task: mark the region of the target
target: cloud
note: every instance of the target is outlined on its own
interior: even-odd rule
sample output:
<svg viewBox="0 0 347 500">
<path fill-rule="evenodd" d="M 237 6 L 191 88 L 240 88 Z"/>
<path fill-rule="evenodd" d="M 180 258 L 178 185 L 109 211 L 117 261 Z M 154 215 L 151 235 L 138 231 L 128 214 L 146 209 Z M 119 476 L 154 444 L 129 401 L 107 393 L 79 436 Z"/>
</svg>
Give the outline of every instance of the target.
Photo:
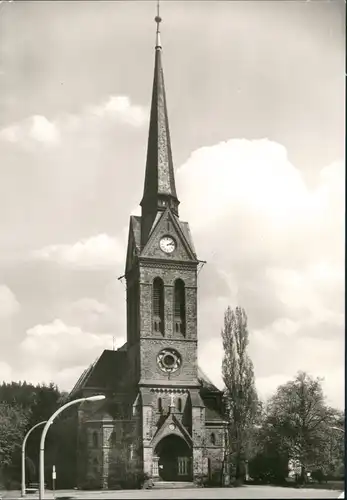
<svg viewBox="0 0 347 500">
<path fill-rule="evenodd" d="M 20 305 L 12 291 L 5 285 L 0 285 L 0 319 L 6 319 L 10 318 L 16 314 L 17 314 L 20 308 Z"/>
<path fill-rule="evenodd" d="M 34 252 L 33 255 L 35 259 L 54 262 L 61 265 L 65 265 L 74 268 L 97 269 L 119 265 L 124 263 L 125 248 L 123 244 L 117 239 L 104 234 L 98 235 L 78 242 L 70 245 L 64 244 L 50 245 Z"/>
<path fill-rule="evenodd" d="M 179 196 L 182 201 L 181 217 L 189 221 L 199 256 L 207 261 L 207 267 L 202 270 L 200 279 L 199 332 L 201 351 L 201 364 L 212 378 L 221 385 L 220 372 L 222 353 L 219 333 L 223 323 L 223 312 L 228 304 L 244 306 L 248 315 L 250 334 L 250 350 L 254 363 L 259 391 L 264 395 L 275 389 L 277 382 L 292 378 L 298 370 L 306 370 L 325 378 L 324 387 L 331 389 L 335 383 L 334 403 L 342 406 L 344 378 L 339 378 L 343 372 L 344 332 L 344 200 L 345 175 L 343 162 L 335 162 L 320 171 L 315 184 L 309 185 L 291 162 L 284 147 L 266 139 L 253 141 L 236 139 L 194 151 L 178 172 L 177 179 Z M 209 264 L 213 269 L 207 281 L 203 277 Z M 224 286 L 213 287 L 216 280 L 224 280 Z M 215 364 L 210 362 L 212 351 Z"/>
<path fill-rule="evenodd" d="M 39 324 L 27 330 L 26 335 L 20 346 L 21 353 L 25 356 L 29 356 L 33 364 L 54 367 L 58 369 L 71 367 L 87 363 L 105 348 L 112 348 L 112 336 L 107 334 L 97 334 L 84 331 L 79 327 L 67 325 L 59 319 L 56 319 L 52 322 L 44 325 Z"/>
<path fill-rule="evenodd" d="M 123 321 L 120 329 L 120 322 L 124 319 L 122 314 L 121 319 L 119 316 L 109 304 L 102 303 L 94 298 L 85 297 L 67 305 L 64 312 L 64 316 L 71 325 L 78 325 L 84 330 L 91 332 L 97 332 L 124 334 L 124 326 Z"/>
<path fill-rule="evenodd" d="M 100 118 L 104 118 L 104 117 L 117 119 L 136 127 L 141 126 L 147 122 L 148 118 L 148 109 L 141 106 L 131 104 L 129 97 L 125 96 L 110 96 L 107 101 L 97 106 L 92 106 L 88 108 L 88 112 L 90 115 L 94 115 Z"/>
<path fill-rule="evenodd" d="M 24 379 L 33 383 L 53 381 L 63 390 L 71 390 L 73 386 L 85 368 L 99 356 L 104 349 L 112 349 L 113 339 L 110 334 L 97 334 L 86 331 L 79 327 L 68 325 L 60 319 L 56 319 L 50 323 L 44 325 L 38 324 L 26 331 L 26 335 L 18 348 L 21 355 L 21 365 L 11 372 L 18 379 Z M 123 344 L 123 338 L 115 338 L 115 349 Z M 25 361 L 30 359 L 30 365 Z"/>
<path fill-rule="evenodd" d="M 10 143 L 19 144 L 27 148 L 33 145 L 42 144 L 48 146 L 59 146 L 64 140 L 71 141 L 73 136 L 77 135 L 86 138 L 95 137 L 102 131 L 102 127 L 113 123 L 124 124 L 137 128 L 148 122 L 148 109 L 139 105 L 132 104 L 128 96 L 116 96 L 110 95 L 107 100 L 100 104 L 87 106 L 82 110 L 80 114 L 72 114 L 66 113 L 56 117 L 53 121 L 42 115 L 37 115 L 31 116 L 18 123 L 12 124 L 0 130 L 0 140 Z"/>
<path fill-rule="evenodd" d="M 267 398 L 282 383 L 293 378 L 299 369 L 325 378 L 323 386 L 332 404 L 343 407 L 344 363 L 344 171 L 342 162 L 335 162 L 318 173 L 314 183 L 309 184 L 290 161 L 284 146 L 265 140 L 233 140 L 195 151 L 177 173 L 178 194 L 182 202 L 180 211 L 181 219 L 189 221 L 199 257 L 208 261 L 199 275 L 199 363 L 216 384 L 222 386 L 221 375 L 222 349 L 220 335 L 226 305 L 245 307 L 248 316 L 250 336 L 250 353 L 255 366 L 256 382 L 260 395 Z M 63 273 L 78 269 L 79 281 L 90 269 L 98 271 L 95 276 L 111 274 L 96 290 L 93 280 L 86 281 L 56 315 L 60 320 L 33 328 L 35 335 L 27 335 L 20 352 L 34 353 L 43 338 L 43 352 L 51 351 L 48 364 L 38 352 L 37 375 L 27 366 L 33 378 L 43 373 L 52 379 L 61 378 L 63 384 L 73 376 L 75 368 L 85 366 L 97 356 L 105 346 L 112 346 L 112 332 L 120 333 L 119 340 L 125 336 L 124 319 L 125 302 L 124 291 L 117 282 L 112 290 L 106 291 L 114 277 L 114 269 L 125 264 L 126 234 L 121 231 L 115 238 L 103 233 L 72 244 L 49 245 L 35 252 L 36 265 L 42 262 L 58 263 Z M 85 355 L 75 356 L 81 341 L 89 346 Z M 60 279 L 60 284 L 71 288 L 71 280 Z M 69 352 L 65 362 L 61 351 L 63 345 Z"/>
<path fill-rule="evenodd" d="M 15 124 L 0 130 L 0 139 L 12 143 L 20 143 L 27 144 L 31 142 L 35 142 L 45 144 L 49 146 L 57 145 L 60 141 L 60 132 L 57 124 L 48 120 L 46 117 L 39 115 L 35 115 L 26 119 L 22 123 Z"/>
</svg>

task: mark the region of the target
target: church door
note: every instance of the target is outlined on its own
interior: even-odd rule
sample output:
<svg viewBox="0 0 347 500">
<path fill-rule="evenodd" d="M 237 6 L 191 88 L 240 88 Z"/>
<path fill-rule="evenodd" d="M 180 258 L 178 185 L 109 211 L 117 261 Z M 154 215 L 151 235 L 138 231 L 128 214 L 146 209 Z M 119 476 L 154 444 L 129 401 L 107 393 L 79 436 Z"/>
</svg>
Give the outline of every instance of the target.
<svg viewBox="0 0 347 500">
<path fill-rule="evenodd" d="M 191 481 L 191 461 L 192 451 L 183 439 L 175 435 L 169 435 L 161 440 L 158 444 L 155 450 L 156 455 L 159 457 L 159 475 L 162 481 Z"/>
</svg>

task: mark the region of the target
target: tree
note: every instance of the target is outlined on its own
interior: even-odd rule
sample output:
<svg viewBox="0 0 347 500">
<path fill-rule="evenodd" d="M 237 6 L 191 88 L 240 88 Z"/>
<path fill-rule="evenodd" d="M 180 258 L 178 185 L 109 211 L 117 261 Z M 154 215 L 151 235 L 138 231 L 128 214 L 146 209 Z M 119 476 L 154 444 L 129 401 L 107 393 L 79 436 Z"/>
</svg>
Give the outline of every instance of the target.
<svg viewBox="0 0 347 500">
<path fill-rule="evenodd" d="M 331 478 L 342 479 L 344 478 L 344 445 L 345 437 L 343 432 L 345 419 L 344 412 L 336 409 L 330 409 L 332 416 L 332 420 L 325 425 L 323 442 L 324 452 L 321 457 L 314 470 L 315 473 L 323 479 Z M 336 428 L 341 429 L 341 431 L 337 430 Z"/>
<path fill-rule="evenodd" d="M 244 309 L 237 307 L 234 312 L 229 305 L 224 315 L 224 327 L 221 332 L 224 352 L 222 367 L 222 373 L 225 386 L 224 393 L 225 397 L 227 418 L 229 423 L 228 430 L 228 454 L 234 464 L 236 479 L 242 479 L 244 473 L 243 464 L 249 450 L 247 450 L 254 423 L 259 411 L 259 404 L 255 386 L 253 365 L 247 351 L 249 343 L 249 337 L 247 325 L 247 317 Z"/>
<path fill-rule="evenodd" d="M 29 418 L 29 412 L 24 410 L 19 406 L 14 404 L 10 405 L 8 403 L 0 402 L 0 480 L 5 481 L 8 479 L 9 473 L 16 454 L 20 456 L 20 449 L 22 441 L 24 437 L 25 431 Z"/>
<path fill-rule="evenodd" d="M 335 411 L 326 405 L 321 384 L 321 379 L 315 379 L 304 372 L 299 372 L 295 379 L 279 387 L 274 395 L 270 400 L 267 407 L 267 413 L 265 425 L 268 438 L 275 447 L 290 459 L 297 460 L 301 463 L 301 481 L 305 480 L 307 470 L 321 467 L 326 459 L 327 439 L 331 425 L 333 425 Z"/>
<path fill-rule="evenodd" d="M 36 424 L 41 421 L 48 419 L 60 405 L 62 396 L 57 387 L 52 383 L 48 385 L 35 385 L 24 382 L 1 383 L 0 388 L 0 464 L 2 464 L 2 474 L 5 480 L 15 482 L 20 480 L 21 472 L 21 468 L 20 449 L 25 433 Z M 39 428 L 31 434 L 26 449 L 27 463 L 31 473 L 27 475 L 33 479 L 38 477 L 39 444 L 42 430 Z M 47 437 L 47 448 L 48 450 L 53 440 L 51 431 Z M 12 443 L 13 448 L 10 449 L 8 443 Z M 59 443 L 60 438 L 56 438 Z M 66 464 L 66 459 L 63 463 Z"/>
</svg>

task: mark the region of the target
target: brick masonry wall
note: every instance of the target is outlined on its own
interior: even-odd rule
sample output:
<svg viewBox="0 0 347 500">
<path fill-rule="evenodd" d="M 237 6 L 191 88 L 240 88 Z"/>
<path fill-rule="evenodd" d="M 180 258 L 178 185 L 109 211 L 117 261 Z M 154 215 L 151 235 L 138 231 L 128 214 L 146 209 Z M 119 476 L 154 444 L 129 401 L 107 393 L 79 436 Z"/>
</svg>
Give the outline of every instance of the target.
<svg viewBox="0 0 347 500">
<path fill-rule="evenodd" d="M 183 340 L 149 339 L 141 339 L 140 343 L 141 367 L 141 381 L 161 382 L 165 382 L 169 385 L 173 386 L 184 382 L 197 383 L 197 346 L 196 342 L 188 342 Z M 172 348 L 178 351 L 181 356 L 182 362 L 180 368 L 175 372 L 169 375 L 160 369 L 157 362 L 157 356 L 163 348 Z"/>
<path fill-rule="evenodd" d="M 175 338 L 197 339 L 197 290 L 196 285 L 197 279 L 195 266 L 189 269 L 179 265 L 174 266 L 169 264 L 165 266 L 159 266 L 154 263 L 152 265 L 140 266 L 140 337 Z M 165 316 L 164 335 L 160 332 L 153 331 L 152 312 L 152 283 L 156 277 L 160 277 L 164 283 L 164 298 Z M 185 285 L 186 323 L 186 333 L 185 337 L 181 334 L 175 334 L 173 325 L 174 285 L 177 279 L 182 279 Z"/>
<path fill-rule="evenodd" d="M 153 454 L 153 450 L 151 446 L 145 446 L 144 444 L 143 451 L 143 461 L 144 473 L 152 474 L 152 468 Z"/>
</svg>

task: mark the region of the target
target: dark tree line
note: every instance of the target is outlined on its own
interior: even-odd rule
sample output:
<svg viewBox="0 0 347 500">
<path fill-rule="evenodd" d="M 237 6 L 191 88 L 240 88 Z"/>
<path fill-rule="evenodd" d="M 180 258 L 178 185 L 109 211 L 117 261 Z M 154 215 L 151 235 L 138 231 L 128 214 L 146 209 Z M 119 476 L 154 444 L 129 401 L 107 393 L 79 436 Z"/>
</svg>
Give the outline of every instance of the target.
<svg viewBox="0 0 347 500">
<path fill-rule="evenodd" d="M 54 384 L 44 385 L 35 385 L 24 382 L 13 382 L 0 384 L 0 485 L 6 489 L 19 488 L 21 479 L 21 448 L 25 434 L 37 423 L 46 420 L 63 404 L 67 393 L 61 393 Z M 49 487 L 51 479 L 52 465 L 56 465 L 57 475 L 56 488 L 66 488 L 75 486 L 76 449 L 76 412 L 72 409 L 63 413 L 54 423 L 47 434 L 45 446 L 45 477 Z M 31 482 L 38 482 L 39 456 L 39 446 L 43 426 L 37 428 L 30 434 L 26 447 L 26 472 L 27 484 Z"/>
</svg>

